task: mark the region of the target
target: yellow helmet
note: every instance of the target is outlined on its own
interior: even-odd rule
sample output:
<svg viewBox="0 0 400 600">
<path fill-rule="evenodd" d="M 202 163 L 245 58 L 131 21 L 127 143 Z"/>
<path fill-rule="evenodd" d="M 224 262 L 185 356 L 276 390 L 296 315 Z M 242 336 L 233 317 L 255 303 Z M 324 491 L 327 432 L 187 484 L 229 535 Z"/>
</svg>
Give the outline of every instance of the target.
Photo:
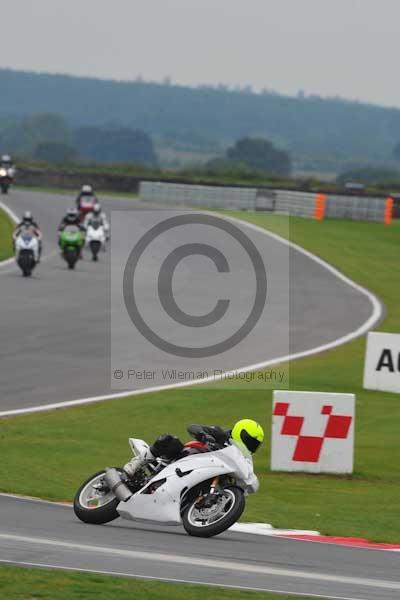
<svg viewBox="0 0 400 600">
<path fill-rule="evenodd" d="M 231 438 L 236 442 L 240 444 L 244 444 L 247 449 L 252 453 L 254 453 L 262 443 L 264 439 L 264 432 L 260 424 L 253 420 L 249 419 L 242 419 L 235 424 L 231 433 Z"/>
</svg>

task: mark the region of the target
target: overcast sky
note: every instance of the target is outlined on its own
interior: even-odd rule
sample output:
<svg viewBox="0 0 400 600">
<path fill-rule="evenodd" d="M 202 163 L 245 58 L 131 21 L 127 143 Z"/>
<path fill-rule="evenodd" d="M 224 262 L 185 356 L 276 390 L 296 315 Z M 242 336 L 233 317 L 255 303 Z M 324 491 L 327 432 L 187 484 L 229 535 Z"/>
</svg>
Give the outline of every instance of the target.
<svg viewBox="0 0 400 600">
<path fill-rule="evenodd" d="M 167 76 L 180 84 L 217 83 L 251 85 L 256 89 L 267 87 L 283 93 L 296 94 L 299 90 L 324 95 L 334 95 L 400 107 L 400 0 L 84 0 L 0 0 L 2 19 L 0 42 L 0 66 L 29 70 L 66 73 L 127 80 L 141 76 L 147 80 L 161 80 Z"/>
</svg>

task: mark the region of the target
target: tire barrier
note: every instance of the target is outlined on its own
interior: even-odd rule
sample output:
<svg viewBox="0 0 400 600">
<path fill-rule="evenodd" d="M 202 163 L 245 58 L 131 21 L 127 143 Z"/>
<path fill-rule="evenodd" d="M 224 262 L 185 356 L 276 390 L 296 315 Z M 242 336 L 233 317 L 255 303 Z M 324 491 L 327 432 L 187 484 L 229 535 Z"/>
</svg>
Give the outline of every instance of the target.
<svg viewBox="0 0 400 600">
<path fill-rule="evenodd" d="M 360 221 L 372 221 L 379 222 L 389 225 L 393 221 L 394 203 L 392 197 L 384 198 L 366 196 L 329 194 L 260 188 L 221 187 L 201 185 L 192 185 L 146 181 L 141 181 L 140 186 L 140 199 L 145 202 L 158 202 L 175 206 L 248 210 L 271 212 L 315 219 L 319 221 L 326 219 L 340 219 Z"/>
</svg>

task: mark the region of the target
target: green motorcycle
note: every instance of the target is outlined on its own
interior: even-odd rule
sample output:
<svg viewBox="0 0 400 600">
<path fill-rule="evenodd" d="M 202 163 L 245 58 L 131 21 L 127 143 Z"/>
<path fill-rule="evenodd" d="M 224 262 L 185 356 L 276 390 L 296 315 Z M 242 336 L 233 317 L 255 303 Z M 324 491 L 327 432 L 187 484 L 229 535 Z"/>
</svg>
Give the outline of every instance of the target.
<svg viewBox="0 0 400 600">
<path fill-rule="evenodd" d="M 62 252 L 62 256 L 67 263 L 69 269 L 74 269 L 76 263 L 79 259 L 84 242 L 84 237 L 81 230 L 76 225 L 67 225 L 60 235 L 60 245 Z"/>
</svg>

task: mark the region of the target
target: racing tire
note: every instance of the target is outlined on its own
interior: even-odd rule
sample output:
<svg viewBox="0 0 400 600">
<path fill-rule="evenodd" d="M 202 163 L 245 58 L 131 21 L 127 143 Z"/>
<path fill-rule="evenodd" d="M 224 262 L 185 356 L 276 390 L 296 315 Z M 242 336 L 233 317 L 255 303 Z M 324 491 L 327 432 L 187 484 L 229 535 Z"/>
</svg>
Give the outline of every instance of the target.
<svg viewBox="0 0 400 600">
<path fill-rule="evenodd" d="M 90 243 L 90 247 L 92 254 L 92 260 L 95 262 L 99 261 L 98 260 L 98 254 L 100 250 L 101 246 L 101 243 L 97 241 L 93 241 L 91 242 Z"/>
<path fill-rule="evenodd" d="M 85 481 L 80 487 L 76 493 L 74 500 L 73 507 L 76 516 L 82 521 L 89 524 L 96 524 L 98 525 L 110 522 L 116 519 L 120 516 L 117 511 L 117 507 L 120 501 L 114 496 L 107 504 L 97 507 L 88 508 L 82 504 L 82 497 L 86 488 L 88 487 L 91 482 L 97 479 L 100 479 L 100 476 L 105 474 L 104 469 L 94 474 Z M 118 468 L 116 469 L 121 472 L 123 470 Z"/>
<path fill-rule="evenodd" d="M 231 527 L 234 523 L 238 521 L 244 510 L 245 506 L 245 499 L 243 490 L 235 486 L 223 488 L 230 496 L 230 506 L 225 515 L 217 521 L 206 525 L 195 525 L 193 521 L 192 513 L 198 498 L 194 498 L 189 502 L 182 515 L 182 520 L 184 528 L 189 535 L 199 537 L 208 538 L 218 535 Z"/>
</svg>

